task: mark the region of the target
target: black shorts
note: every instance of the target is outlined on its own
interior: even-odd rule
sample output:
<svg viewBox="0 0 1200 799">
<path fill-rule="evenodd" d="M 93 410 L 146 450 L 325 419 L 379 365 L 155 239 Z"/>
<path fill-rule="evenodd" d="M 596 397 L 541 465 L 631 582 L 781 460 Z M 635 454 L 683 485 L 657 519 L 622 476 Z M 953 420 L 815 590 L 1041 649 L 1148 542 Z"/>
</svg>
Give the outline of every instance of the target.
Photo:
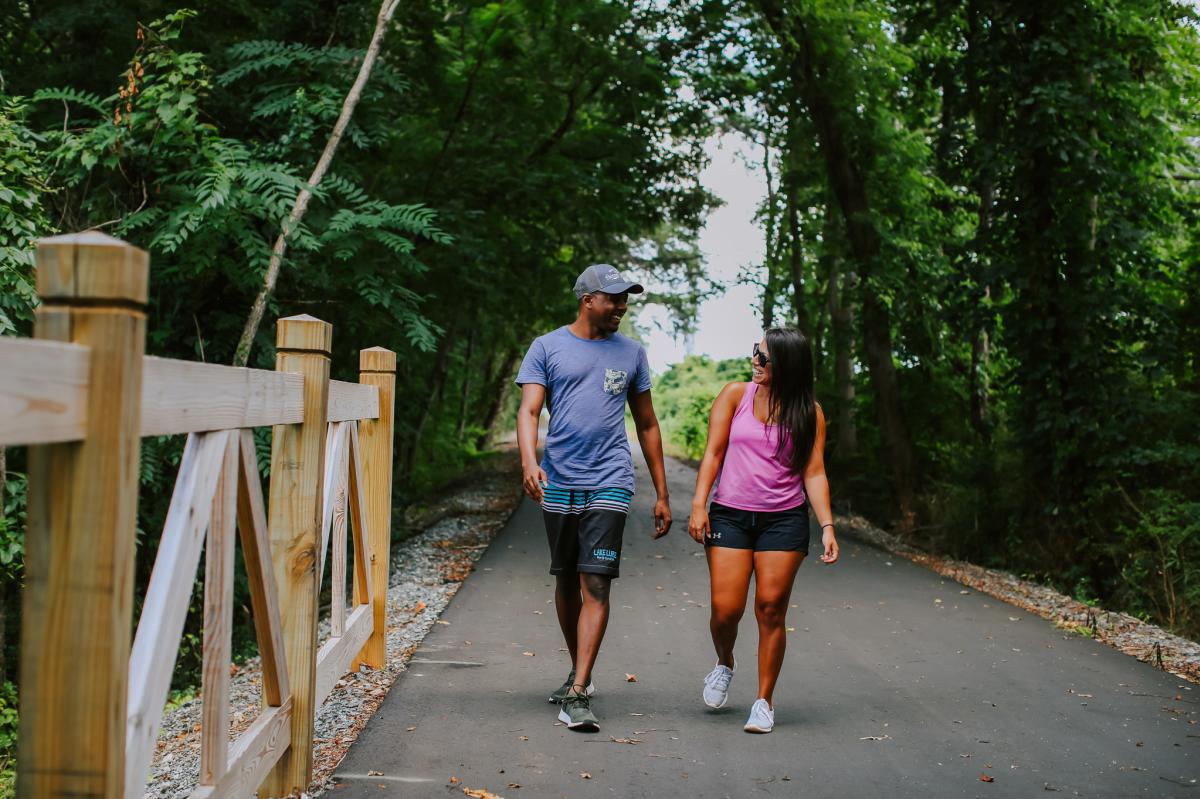
<svg viewBox="0 0 1200 799">
<path fill-rule="evenodd" d="M 792 509 L 770 512 L 741 510 L 712 502 L 709 511 L 709 530 L 705 538 L 705 545 L 757 551 L 799 551 L 807 554 L 809 550 L 809 520 L 807 503 Z"/>
<path fill-rule="evenodd" d="M 627 514 L 616 510 L 592 509 L 577 513 L 559 513 L 543 510 L 543 514 L 551 558 L 550 573 L 555 575 L 572 572 L 590 573 L 618 577 L 623 535 Z"/>
</svg>

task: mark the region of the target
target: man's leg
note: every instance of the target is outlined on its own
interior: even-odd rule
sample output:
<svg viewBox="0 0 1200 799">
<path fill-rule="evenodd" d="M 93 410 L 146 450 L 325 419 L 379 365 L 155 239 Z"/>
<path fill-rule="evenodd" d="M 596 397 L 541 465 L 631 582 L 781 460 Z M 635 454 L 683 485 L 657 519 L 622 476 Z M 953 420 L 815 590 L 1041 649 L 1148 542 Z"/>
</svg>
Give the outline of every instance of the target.
<svg viewBox="0 0 1200 799">
<path fill-rule="evenodd" d="M 554 599 L 558 621 L 570 654 L 573 670 L 578 662 L 578 631 L 582 604 L 580 575 L 573 570 L 555 575 L 556 583 Z"/>
<path fill-rule="evenodd" d="M 579 576 L 576 569 L 579 553 L 578 543 L 579 525 L 579 514 L 555 512 L 544 508 L 543 515 L 551 557 L 551 573 L 555 575 L 556 582 L 554 598 L 557 618 L 571 657 L 571 669 L 573 673 L 577 652 L 577 636 L 578 620 L 582 603 L 579 586 Z M 561 702 L 574 678 L 568 676 L 568 682 L 549 696 L 549 701 L 553 703 Z"/>
<path fill-rule="evenodd" d="M 573 688 L 582 692 L 590 682 L 592 669 L 609 619 L 609 599 L 612 577 L 598 574 L 579 573 L 576 596 L 582 598 L 582 607 L 577 613 L 578 620 L 575 645 L 572 650 L 575 667 L 575 679 Z"/>
</svg>

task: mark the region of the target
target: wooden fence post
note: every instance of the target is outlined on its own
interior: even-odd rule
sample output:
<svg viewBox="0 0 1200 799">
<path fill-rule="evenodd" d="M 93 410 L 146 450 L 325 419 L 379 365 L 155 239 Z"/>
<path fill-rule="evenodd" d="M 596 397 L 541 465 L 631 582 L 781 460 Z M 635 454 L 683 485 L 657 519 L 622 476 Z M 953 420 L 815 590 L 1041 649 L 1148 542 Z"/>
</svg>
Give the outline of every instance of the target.
<svg viewBox="0 0 1200 799">
<path fill-rule="evenodd" d="M 276 578 L 288 677 L 293 698 L 290 747 L 268 776 L 259 792 L 260 797 L 276 797 L 306 791 L 312 776 L 312 744 L 315 712 L 318 593 L 318 547 L 322 515 L 325 443 L 327 420 L 332 326 L 307 314 L 278 320 L 276 343 L 276 370 L 301 374 L 305 377 L 303 423 L 296 425 L 278 425 L 273 428 L 268 525 L 273 569 Z"/>
<path fill-rule="evenodd" d="M 29 496 L 22 625 L 17 794 L 22 797 L 88 796 L 122 799 L 125 765 L 126 713 L 132 617 L 134 555 L 140 444 L 140 407 L 149 262 L 146 252 L 106 235 L 93 232 L 42 239 L 37 250 L 37 289 L 43 304 L 36 312 L 35 337 L 88 346 L 90 353 L 87 388 L 85 437 L 82 441 L 29 448 Z"/>
<path fill-rule="evenodd" d="M 386 661 L 386 607 L 389 575 L 392 498 L 394 409 L 396 353 L 376 346 L 360 351 L 360 383 L 376 386 L 378 390 L 379 419 L 359 421 L 359 436 L 364 474 L 363 481 L 367 497 L 366 527 L 369 544 L 374 627 L 372 634 L 354 664 L 355 669 L 361 662 L 375 669 L 384 668 Z"/>
</svg>

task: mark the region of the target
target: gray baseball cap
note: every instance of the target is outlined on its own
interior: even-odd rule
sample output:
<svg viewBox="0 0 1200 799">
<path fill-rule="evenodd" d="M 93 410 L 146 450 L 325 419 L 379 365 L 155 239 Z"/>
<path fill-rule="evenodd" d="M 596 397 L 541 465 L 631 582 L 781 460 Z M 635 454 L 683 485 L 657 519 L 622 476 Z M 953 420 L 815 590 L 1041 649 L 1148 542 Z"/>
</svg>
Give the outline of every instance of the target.
<svg viewBox="0 0 1200 799">
<path fill-rule="evenodd" d="M 610 294 L 618 294 L 626 292 L 635 293 L 641 293 L 645 290 L 642 285 L 627 281 L 616 268 L 608 264 L 601 263 L 589 266 L 578 277 L 574 287 L 575 295 L 580 298 L 587 294 L 599 291 Z"/>
</svg>

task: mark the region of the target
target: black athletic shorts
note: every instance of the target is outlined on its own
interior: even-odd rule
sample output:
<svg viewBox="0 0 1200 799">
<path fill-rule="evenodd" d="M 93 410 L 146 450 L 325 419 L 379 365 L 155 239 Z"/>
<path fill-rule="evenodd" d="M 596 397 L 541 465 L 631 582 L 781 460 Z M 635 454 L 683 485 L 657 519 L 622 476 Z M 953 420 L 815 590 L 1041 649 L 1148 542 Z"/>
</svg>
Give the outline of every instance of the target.
<svg viewBox="0 0 1200 799">
<path fill-rule="evenodd" d="M 618 577 L 624 529 L 632 492 L 621 489 L 572 490 L 548 486 L 544 490 L 543 515 L 551 557 L 550 573 L 555 575 L 572 572 L 590 573 Z"/>
<path fill-rule="evenodd" d="M 799 551 L 807 554 L 809 550 L 809 520 L 807 502 L 793 509 L 771 512 L 741 510 L 712 502 L 709 509 L 709 530 L 705 538 L 705 545 L 759 551 Z"/>
</svg>

